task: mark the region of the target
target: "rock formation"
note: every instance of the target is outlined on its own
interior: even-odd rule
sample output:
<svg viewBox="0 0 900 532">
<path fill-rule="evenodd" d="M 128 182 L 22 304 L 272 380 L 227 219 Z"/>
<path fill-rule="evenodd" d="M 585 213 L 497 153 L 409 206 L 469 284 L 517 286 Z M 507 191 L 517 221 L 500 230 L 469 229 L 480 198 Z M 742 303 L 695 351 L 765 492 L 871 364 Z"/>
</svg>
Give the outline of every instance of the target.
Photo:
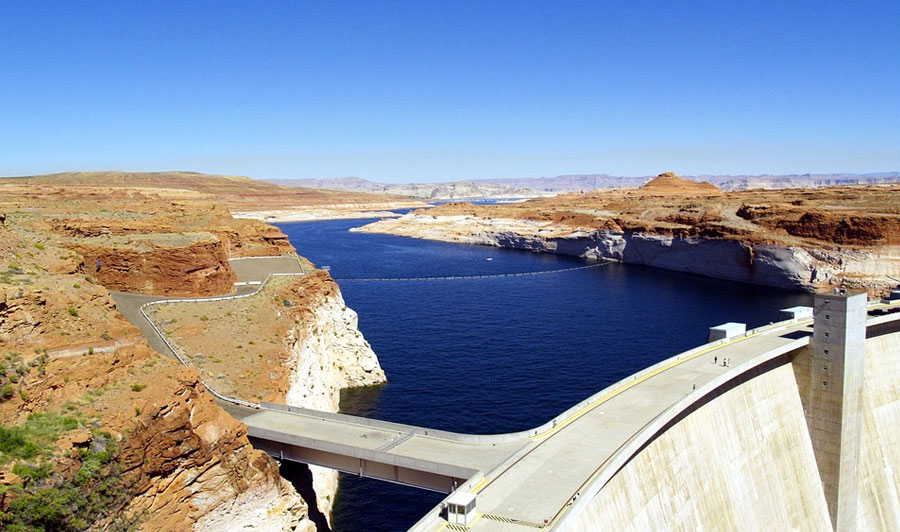
<svg viewBox="0 0 900 532">
<path fill-rule="evenodd" d="M 640 187 L 641 192 L 654 195 L 679 195 L 690 194 L 717 195 L 721 194 L 721 190 L 713 184 L 706 182 L 701 182 L 680 178 L 672 172 L 665 172 Z"/>
<path fill-rule="evenodd" d="M 514 204 L 488 206 L 454 203 L 411 213 L 396 219 L 379 221 L 355 230 L 448 241 L 489 245 L 620 261 L 744 282 L 804 290 L 830 284 L 864 288 L 877 295 L 895 286 L 900 275 L 900 186 L 849 187 L 809 190 L 721 192 L 713 185 L 684 180 L 666 172 L 637 190 L 571 194 Z"/>
<path fill-rule="evenodd" d="M 107 287 L 196 295 L 231 291 L 234 277 L 226 260 L 231 255 L 292 251 L 282 232 L 258 222 L 232 220 L 227 210 L 205 202 L 152 200 L 149 193 L 94 194 L 62 187 L 0 183 L 0 210 L 8 214 L 0 238 L 0 424 L 36 452 L 6 456 L 0 467 L 0 528 L 16 525 L 50 530 L 65 526 L 105 528 L 138 524 L 142 530 L 219 530 L 237 527 L 246 530 L 313 530 L 305 502 L 279 474 L 276 463 L 249 444 L 245 428 L 217 406 L 198 380 L 198 373 L 154 352 L 137 329 L 117 312 Z M 70 504 L 47 504 L 52 500 L 75 500 Z"/>
<path fill-rule="evenodd" d="M 356 313 L 347 307 L 336 284 L 326 272 L 317 272 L 302 279 L 298 291 L 305 291 L 312 318 L 297 324 L 290 332 L 285 342 L 292 356 L 290 383 L 290 388 L 284 400 L 289 405 L 334 412 L 339 410 L 340 391 L 345 388 L 375 385 L 386 381 L 384 373 L 375 354 L 358 329 Z M 325 516 L 330 516 L 337 489 L 338 476 L 336 471 L 316 466 L 310 466 L 319 509 Z"/>
</svg>

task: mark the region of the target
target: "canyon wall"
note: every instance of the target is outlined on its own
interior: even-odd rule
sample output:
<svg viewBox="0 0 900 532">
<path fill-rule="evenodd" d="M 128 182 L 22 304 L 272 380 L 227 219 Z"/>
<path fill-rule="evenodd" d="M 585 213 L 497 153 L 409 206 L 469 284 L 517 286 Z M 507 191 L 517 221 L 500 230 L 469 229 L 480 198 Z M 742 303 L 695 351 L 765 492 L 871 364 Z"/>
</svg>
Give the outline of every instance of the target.
<svg viewBox="0 0 900 532">
<path fill-rule="evenodd" d="M 888 246 L 869 251 L 854 250 L 831 251 L 776 244 L 754 244 L 730 238 L 687 237 L 632 231 L 573 229 L 539 221 L 516 219 L 487 219 L 469 216 L 434 216 L 426 214 L 411 213 L 397 219 L 383 220 L 352 230 L 452 242 L 483 245 L 616 261 L 696 274 L 728 280 L 806 291 L 839 279 L 849 282 L 872 275 L 887 275 L 900 276 L 900 247 Z"/>
<path fill-rule="evenodd" d="M 191 528 L 196 531 L 245 530 L 272 532 L 289 530 L 308 532 L 316 529 L 308 517 L 307 505 L 288 482 L 281 478 L 276 463 L 261 451 L 252 448 L 247 438 L 246 428 L 216 405 L 200 383 L 194 370 L 181 369 L 167 401 L 145 401 L 138 407 L 141 412 L 128 437 L 124 439 L 121 460 L 126 474 L 133 478 L 135 495 L 125 512 L 142 516 L 141 531 L 183 530 Z"/>
<path fill-rule="evenodd" d="M 288 405 L 332 412 L 338 412 L 341 390 L 345 388 L 374 385 L 386 382 L 385 375 L 376 356 L 358 328 L 357 314 L 346 305 L 336 283 L 324 272 L 315 272 L 300 281 L 307 293 L 308 300 L 304 305 L 309 311 L 308 318 L 299 322 L 289 332 L 285 342 L 290 354 L 290 387 L 284 399 Z M 338 473 L 334 470 L 310 465 L 318 508 L 325 515 L 330 517 L 338 485 Z"/>
</svg>

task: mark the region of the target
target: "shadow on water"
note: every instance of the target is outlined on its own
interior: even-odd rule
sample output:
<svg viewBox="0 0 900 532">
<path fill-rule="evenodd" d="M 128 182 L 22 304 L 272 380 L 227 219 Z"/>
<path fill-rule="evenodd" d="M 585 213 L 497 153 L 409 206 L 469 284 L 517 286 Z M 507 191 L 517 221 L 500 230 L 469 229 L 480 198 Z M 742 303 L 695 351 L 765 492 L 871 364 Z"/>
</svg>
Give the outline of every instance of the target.
<svg viewBox="0 0 900 532">
<path fill-rule="evenodd" d="M 377 412 L 377 407 L 380 396 L 391 383 L 388 383 L 379 385 L 346 389 L 341 392 L 339 411 L 345 413 L 351 413 L 356 416 L 371 417 Z"/>
</svg>

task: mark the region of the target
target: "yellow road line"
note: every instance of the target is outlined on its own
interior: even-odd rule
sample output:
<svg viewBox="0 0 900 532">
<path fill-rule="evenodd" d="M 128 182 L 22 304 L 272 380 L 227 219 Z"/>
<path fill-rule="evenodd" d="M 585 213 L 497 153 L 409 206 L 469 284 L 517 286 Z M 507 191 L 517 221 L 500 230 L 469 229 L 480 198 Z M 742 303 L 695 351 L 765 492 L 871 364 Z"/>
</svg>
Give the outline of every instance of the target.
<svg viewBox="0 0 900 532">
<path fill-rule="evenodd" d="M 713 351 L 739 342 L 756 336 L 762 333 L 755 333 L 750 335 L 741 337 L 721 344 L 703 349 L 689 356 L 673 362 L 616 389 L 604 396 L 590 403 L 555 427 L 543 433 L 531 437 L 532 441 L 537 441 L 553 434 L 584 415 L 603 403 L 636 385 L 660 373 L 680 364 Z M 484 488 L 491 478 L 486 476 L 480 483 L 469 492 L 477 494 Z"/>
<path fill-rule="evenodd" d="M 604 396 L 587 405 L 553 428 L 543 433 L 534 436 L 530 439 L 537 441 L 553 434 L 589 412 L 601 404 L 642 382 L 674 367 L 708 353 L 756 336 L 761 333 L 754 333 L 754 334 L 737 338 L 725 343 L 703 349 L 693 354 L 678 360 L 674 361 L 624 385 Z"/>
<path fill-rule="evenodd" d="M 471 490 L 470 489 L 470 493 L 477 493 L 481 490 L 484 485 L 484 484 L 488 482 L 488 477 L 485 477 L 482 481 Z"/>
</svg>

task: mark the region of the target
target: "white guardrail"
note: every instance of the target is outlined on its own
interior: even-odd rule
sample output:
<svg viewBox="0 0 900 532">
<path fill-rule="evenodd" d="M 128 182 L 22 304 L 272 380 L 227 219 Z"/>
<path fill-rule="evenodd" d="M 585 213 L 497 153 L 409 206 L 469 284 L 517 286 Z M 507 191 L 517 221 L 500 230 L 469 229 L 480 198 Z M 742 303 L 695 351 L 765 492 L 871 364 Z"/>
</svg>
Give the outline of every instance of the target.
<svg viewBox="0 0 900 532">
<path fill-rule="evenodd" d="M 258 294 L 267 284 L 271 278 L 281 276 L 301 276 L 306 273 L 301 262 L 298 257 L 295 257 L 300 268 L 300 273 L 269 273 L 259 286 L 253 291 L 246 294 L 240 294 L 203 298 L 192 298 L 168 299 L 153 301 L 142 304 L 139 308 L 141 314 L 147 321 L 163 342 L 181 364 L 186 367 L 191 367 L 179 353 L 159 327 L 152 321 L 145 310 L 151 306 L 175 303 L 193 303 L 223 301 L 246 298 Z M 262 409 L 260 404 L 224 395 L 218 392 L 200 377 L 201 383 L 215 398 L 241 406 L 257 409 Z M 262 259 L 281 259 L 291 257 L 245 257 L 229 260 Z"/>
</svg>

